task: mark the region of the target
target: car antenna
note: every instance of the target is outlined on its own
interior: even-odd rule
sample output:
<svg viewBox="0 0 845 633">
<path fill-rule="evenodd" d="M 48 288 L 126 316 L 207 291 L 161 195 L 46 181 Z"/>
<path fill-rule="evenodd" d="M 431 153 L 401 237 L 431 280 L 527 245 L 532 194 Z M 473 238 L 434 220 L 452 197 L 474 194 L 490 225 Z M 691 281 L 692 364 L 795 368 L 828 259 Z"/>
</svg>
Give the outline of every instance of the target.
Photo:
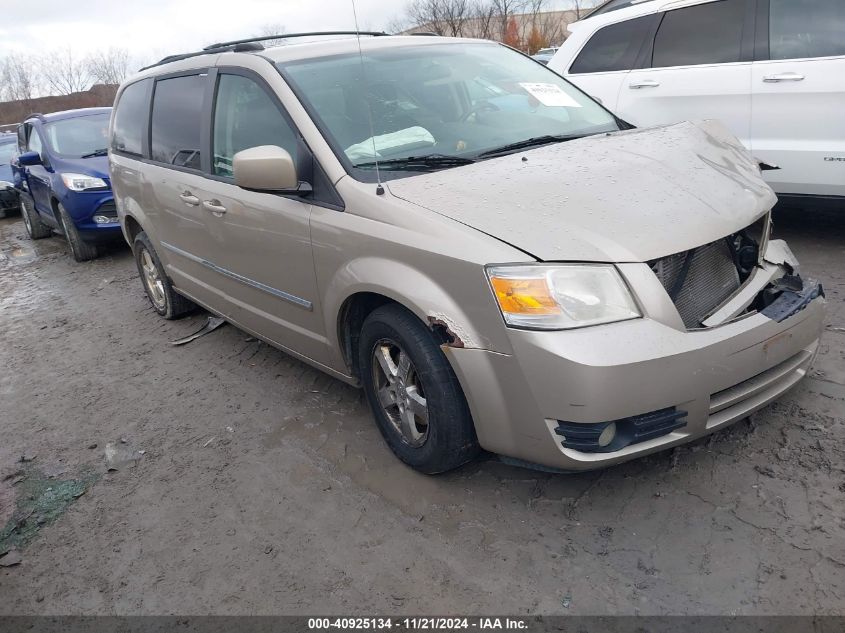
<svg viewBox="0 0 845 633">
<path fill-rule="evenodd" d="M 353 12 L 358 49 L 364 87 L 367 104 L 367 109 L 372 142 L 373 146 L 375 168 L 377 179 L 376 195 L 384 195 L 384 188 L 381 182 L 374 128 L 371 104 L 367 95 L 368 85 L 362 51 L 360 32 L 358 22 L 355 0 L 351 0 Z"/>
</svg>

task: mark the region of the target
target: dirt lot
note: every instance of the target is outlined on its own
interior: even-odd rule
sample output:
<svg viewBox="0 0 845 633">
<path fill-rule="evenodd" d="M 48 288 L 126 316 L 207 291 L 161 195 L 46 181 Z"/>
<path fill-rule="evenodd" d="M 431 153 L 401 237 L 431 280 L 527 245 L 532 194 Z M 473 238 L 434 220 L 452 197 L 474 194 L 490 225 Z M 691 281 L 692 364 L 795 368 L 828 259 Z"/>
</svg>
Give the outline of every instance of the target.
<svg viewBox="0 0 845 633">
<path fill-rule="evenodd" d="M 182 348 L 168 342 L 195 331 L 206 318 L 202 313 L 177 322 L 161 321 L 147 304 L 128 249 L 117 248 L 97 262 L 73 263 L 60 236 L 31 243 L 18 217 L 0 221 L 0 515 L 7 541 L 27 535 L 20 565 L 0 569 L 0 614 L 81 614 L 460 613 L 845 614 L 845 213 L 783 212 L 776 216 L 778 237 L 787 237 L 807 273 L 823 280 L 831 310 L 821 352 L 810 379 L 751 419 L 693 445 L 601 472 L 560 476 L 512 467 L 491 457 L 439 478 L 417 475 L 392 457 L 381 440 L 360 393 L 227 326 Z M 137 465 L 106 473 L 105 444 L 143 453 Z"/>
</svg>

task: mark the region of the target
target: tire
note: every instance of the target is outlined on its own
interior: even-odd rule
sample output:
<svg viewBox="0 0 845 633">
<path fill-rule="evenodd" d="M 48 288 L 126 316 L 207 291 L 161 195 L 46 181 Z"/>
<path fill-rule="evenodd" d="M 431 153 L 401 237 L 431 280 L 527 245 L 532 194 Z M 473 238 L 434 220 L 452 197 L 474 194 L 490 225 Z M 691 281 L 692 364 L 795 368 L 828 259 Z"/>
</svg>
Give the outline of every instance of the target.
<svg viewBox="0 0 845 633">
<path fill-rule="evenodd" d="M 52 236 L 52 229 L 41 221 L 30 200 L 26 197 L 22 195 L 20 199 L 20 204 L 21 214 L 24 220 L 27 232 L 31 239 L 36 240 Z"/>
<path fill-rule="evenodd" d="M 72 255 L 77 262 L 89 261 L 96 258 L 99 254 L 97 246 L 92 244 L 86 243 L 81 237 L 71 217 L 61 203 L 57 203 L 58 212 L 63 231 L 70 247 Z"/>
<path fill-rule="evenodd" d="M 398 458 L 421 473 L 434 474 L 454 469 L 476 457 L 480 451 L 471 415 L 460 384 L 432 332 L 413 314 L 396 303 L 376 308 L 365 320 L 359 338 L 358 361 L 364 390 L 380 431 L 388 445 Z"/>
<path fill-rule="evenodd" d="M 132 247 L 141 280 L 148 298 L 152 306 L 159 315 L 169 320 L 176 319 L 193 311 L 197 307 L 194 303 L 176 292 L 173 287 L 150 240 L 145 232 L 141 231 L 134 239 Z"/>
</svg>

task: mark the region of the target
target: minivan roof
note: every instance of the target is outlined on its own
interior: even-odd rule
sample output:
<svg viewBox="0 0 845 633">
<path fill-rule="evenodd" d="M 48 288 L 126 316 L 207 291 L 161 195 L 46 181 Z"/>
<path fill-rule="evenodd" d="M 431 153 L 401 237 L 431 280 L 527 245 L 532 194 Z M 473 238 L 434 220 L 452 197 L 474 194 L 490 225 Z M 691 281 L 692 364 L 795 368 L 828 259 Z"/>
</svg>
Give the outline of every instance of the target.
<svg viewBox="0 0 845 633">
<path fill-rule="evenodd" d="M 224 54 L 233 54 L 258 55 L 274 63 L 354 53 L 361 51 L 381 50 L 412 45 L 416 46 L 463 43 L 480 44 L 498 44 L 490 40 L 482 40 L 474 38 L 458 38 L 433 36 L 421 35 L 386 35 L 375 37 L 346 36 L 304 41 L 293 39 L 288 43 L 272 46 L 259 50 L 244 50 L 234 51 L 230 48 L 210 49 L 206 52 L 201 51 L 179 55 L 173 55 L 172 60 L 167 58 L 156 64 L 142 69 L 136 77 L 152 76 L 172 72 L 174 68 L 201 67 L 210 65 L 209 57 Z M 278 38 L 284 39 L 284 34 Z"/>
</svg>

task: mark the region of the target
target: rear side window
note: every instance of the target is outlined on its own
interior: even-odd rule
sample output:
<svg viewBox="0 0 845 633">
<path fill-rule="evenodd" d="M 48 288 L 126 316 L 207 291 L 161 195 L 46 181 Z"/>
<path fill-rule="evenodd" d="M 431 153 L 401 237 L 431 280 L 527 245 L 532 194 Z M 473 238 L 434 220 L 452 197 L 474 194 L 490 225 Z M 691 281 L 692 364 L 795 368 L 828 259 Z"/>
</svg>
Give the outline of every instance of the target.
<svg viewBox="0 0 845 633">
<path fill-rule="evenodd" d="M 737 62 L 741 57 L 741 40 L 745 7 L 745 0 L 723 0 L 670 11 L 665 14 L 655 38 L 652 67 L 664 67 Z"/>
<path fill-rule="evenodd" d="M 151 126 L 151 156 L 153 160 L 177 166 L 197 169 L 201 168 L 200 152 L 201 138 L 201 118 L 206 76 L 193 75 L 156 81 L 155 85 Z"/>
<path fill-rule="evenodd" d="M 770 0 L 770 59 L 795 59 L 845 55 L 845 0 Z"/>
<path fill-rule="evenodd" d="M 630 70 L 634 64 L 642 43 L 654 16 L 644 16 L 638 18 L 607 26 L 599 30 L 587 43 L 572 65 L 569 72 L 574 74 Z"/>
<path fill-rule="evenodd" d="M 147 99 L 148 79 L 130 85 L 125 88 L 116 107 L 114 118 L 111 146 L 113 150 L 140 156 L 143 150 L 142 138 L 145 125 L 148 118 L 149 106 Z"/>
<path fill-rule="evenodd" d="M 229 177 L 233 176 L 233 157 L 237 152 L 254 147 L 266 145 L 275 145 L 287 150 L 296 164 L 297 142 L 295 133 L 277 106 L 261 86 L 251 79 L 239 75 L 221 74 L 219 80 L 214 114 L 213 163 L 213 174 Z"/>
</svg>

